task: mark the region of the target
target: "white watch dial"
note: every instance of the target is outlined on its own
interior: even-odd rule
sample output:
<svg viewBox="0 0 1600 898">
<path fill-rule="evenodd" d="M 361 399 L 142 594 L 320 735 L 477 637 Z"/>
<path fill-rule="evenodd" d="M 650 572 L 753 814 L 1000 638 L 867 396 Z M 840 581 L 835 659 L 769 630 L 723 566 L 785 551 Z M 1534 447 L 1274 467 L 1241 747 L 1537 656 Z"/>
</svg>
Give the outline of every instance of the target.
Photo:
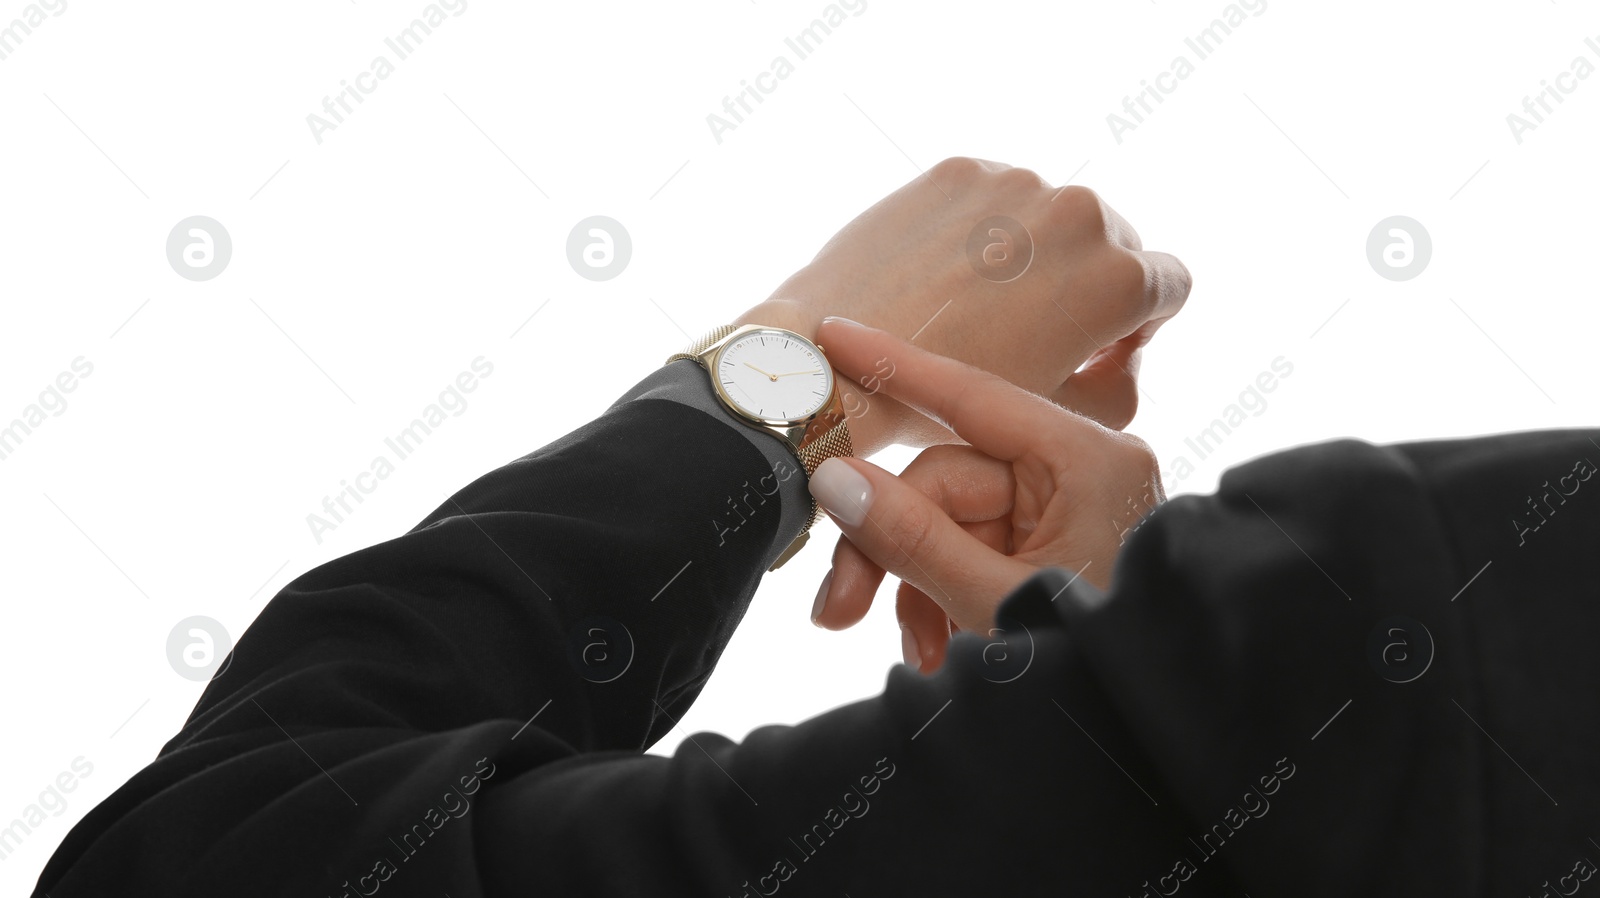
<svg viewBox="0 0 1600 898">
<path fill-rule="evenodd" d="M 813 416 L 821 410 L 832 392 L 833 376 L 831 368 L 813 344 L 795 334 L 779 330 L 757 330 L 741 335 L 725 346 L 719 355 L 713 374 L 726 396 L 747 416 L 765 420 L 797 421 Z"/>
</svg>

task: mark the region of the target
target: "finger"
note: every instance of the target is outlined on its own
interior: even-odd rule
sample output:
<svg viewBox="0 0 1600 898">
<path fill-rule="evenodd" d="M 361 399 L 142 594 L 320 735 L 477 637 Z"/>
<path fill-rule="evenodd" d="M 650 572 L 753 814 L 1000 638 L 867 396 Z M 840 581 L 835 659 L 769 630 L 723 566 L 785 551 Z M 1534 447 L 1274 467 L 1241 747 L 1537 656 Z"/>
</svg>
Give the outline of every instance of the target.
<svg viewBox="0 0 1600 898">
<path fill-rule="evenodd" d="M 994 520 L 1009 514 L 1015 490 L 1015 476 L 1010 464 L 987 455 L 972 446 L 944 444 L 930 447 L 919 453 L 898 476 L 900 480 L 923 494 L 956 522 L 977 522 Z"/>
<path fill-rule="evenodd" d="M 1181 311 L 1192 289 L 1192 276 L 1187 268 L 1177 257 L 1166 252 L 1135 252 L 1145 269 L 1145 300 L 1151 310 L 1146 323 L 1134 332 L 1140 337 L 1139 346 L 1147 343 L 1161 325 Z"/>
<path fill-rule="evenodd" d="M 832 558 L 831 569 L 819 590 L 820 605 L 813 604 L 812 622 L 819 627 L 831 630 L 841 630 L 853 626 L 863 619 L 869 610 L 885 575 L 885 570 L 870 559 L 845 536 L 838 538 Z"/>
<path fill-rule="evenodd" d="M 959 523 L 962 528 L 996 552 L 1008 555 L 1012 554 L 1012 524 L 1009 518 L 1009 508 L 1005 517 L 990 520 Z"/>
<path fill-rule="evenodd" d="M 906 404 L 952 430 L 965 441 L 990 456 L 1005 461 L 1016 460 L 1040 444 L 1063 450 L 1092 451 L 1094 440 L 1101 435 L 1098 427 L 1085 419 L 1066 413 L 1052 401 L 1016 386 L 995 375 L 959 361 L 922 350 L 889 333 L 838 317 L 825 318 L 818 331 L 818 343 L 825 345 L 830 364 L 851 377 L 877 376 L 883 393 Z"/>
<path fill-rule="evenodd" d="M 910 584 L 902 581 L 897 589 L 895 609 L 901 632 L 903 661 L 914 669 L 931 673 L 942 665 L 950 635 L 950 621 L 943 609 L 923 592 Z"/>
<path fill-rule="evenodd" d="M 810 477 L 809 487 L 814 497 L 856 547 L 880 567 L 927 593 L 959 625 L 969 630 L 989 625 L 995 603 L 1032 572 L 1032 566 L 993 550 L 950 518 L 932 499 L 882 469 L 860 459 L 839 456 L 823 462 Z"/>
<path fill-rule="evenodd" d="M 988 522 L 1003 528 L 997 542 L 966 524 L 962 525 L 993 548 L 1005 553 L 1010 524 L 1001 519 L 1010 513 L 1015 482 L 1010 466 L 967 446 L 940 445 L 921 452 L 899 476 L 901 481 L 924 494 L 955 522 Z M 819 590 L 821 604 L 813 606 L 812 622 L 827 629 L 843 629 L 858 623 L 868 612 L 886 572 L 846 538 L 841 538 L 835 548 L 830 577 Z"/>
<path fill-rule="evenodd" d="M 921 672 L 930 673 L 938 670 L 944 662 L 949 639 L 962 630 L 925 593 L 902 581 L 897 590 L 897 615 L 901 628 L 911 627 L 917 645 Z M 999 553 L 1010 554 L 1011 525 L 1008 521 L 1004 519 L 963 523 L 961 527 Z M 903 650 L 908 642 L 903 635 Z M 927 611 L 925 606 L 932 606 L 933 611 Z"/>
<path fill-rule="evenodd" d="M 1053 397 L 1056 401 L 1077 413 L 1093 419 L 1110 429 L 1121 430 L 1131 422 L 1137 412 L 1139 397 L 1137 379 L 1141 349 L 1133 336 L 1126 337 L 1099 351 L 1078 371 L 1071 375 Z"/>
</svg>

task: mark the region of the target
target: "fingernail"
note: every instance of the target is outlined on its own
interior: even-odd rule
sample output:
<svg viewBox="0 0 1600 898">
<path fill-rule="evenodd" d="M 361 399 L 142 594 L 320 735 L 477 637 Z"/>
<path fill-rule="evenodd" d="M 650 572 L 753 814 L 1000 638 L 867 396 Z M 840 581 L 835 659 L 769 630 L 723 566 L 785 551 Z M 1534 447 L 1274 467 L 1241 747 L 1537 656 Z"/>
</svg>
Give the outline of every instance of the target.
<svg viewBox="0 0 1600 898">
<path fill-rule="evenodd" d="M 918 641 L 910 628 L 906 626 L 901 626 L 903 659 L 905 664 L 920 672 L 921 664 Z"/>
<path fill-rule="evenodd" d="M 826 603 L 834 572 L 830 570 L 823 580 L 815 597 L 810 614 L 811 622 L 816 626 L 819 617 L 826 607 Z"/>
<path fill-rule="evenodd" d="M 810 492 L 822 508 L 836 516 L 843 523 L 852 527 L 859 526 L 865 519 L 873 498 L 873 490 L 868 480 L 848 463 L 838 458 L 829 458 L 818 467 L 809 480 Z"/>
</svg>

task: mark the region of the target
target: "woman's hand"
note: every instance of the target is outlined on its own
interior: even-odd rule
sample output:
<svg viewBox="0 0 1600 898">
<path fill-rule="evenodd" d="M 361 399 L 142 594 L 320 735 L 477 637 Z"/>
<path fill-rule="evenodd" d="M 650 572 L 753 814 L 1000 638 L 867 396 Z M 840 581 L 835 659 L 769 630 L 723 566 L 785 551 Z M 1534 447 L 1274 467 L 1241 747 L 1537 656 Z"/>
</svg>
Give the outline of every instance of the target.
<svg viewBox="0 0 1600 898">
<path fill-rule="evenodd" d="M 1104 589 L 1123 536 L 1162 498 L 1158 465 L 1149 447 L 1136 437 L 1115 431 L 991 374 L 913 346 L 888 333 L 832 317 L 818 331 L 834 366 L 852 377 L 889 369 L 889 376 L 878 375 L 882 392 L 949 428 L 969 445 L 940 445 L 925 450 L 897 477 L 860 458 L 835 458 L 822 463 L 809 482 L 812 494 L 844 532 L 812 618 L 830 629 L 850 626 L 866 613 L 885 570 L 902 579 L 897 606 L 908 664 L 928 671 L 941 664 L 952 626 L 986 634 L 994 624 L 994 610 L 1008 593 L 1041 566 L 1063 566 Z"/>
<path fill-rule="evenodd" d="M 1145 251 L 1134 229 L 1087 187 L 1054 188 L 1030 170 L 967 158 L 951 158 L 937 164 L 848 223 L 807 265 L 734 322 L 783 326 L 813 337 L 823 317 L 837 314 L 892 333 L 934 353 L 963 361 L 1120 430 L 1131 420 L 1137 407 L 1136 373 L 1139 348 L 1183 306 L 1190 289 L 1190 273 L 1173 255 Z M 866 456 L 892 443 L 922 446 L 956 441 L 948 432 L 896 402 L 840 382 L 858 456 Z"/>
</svg>

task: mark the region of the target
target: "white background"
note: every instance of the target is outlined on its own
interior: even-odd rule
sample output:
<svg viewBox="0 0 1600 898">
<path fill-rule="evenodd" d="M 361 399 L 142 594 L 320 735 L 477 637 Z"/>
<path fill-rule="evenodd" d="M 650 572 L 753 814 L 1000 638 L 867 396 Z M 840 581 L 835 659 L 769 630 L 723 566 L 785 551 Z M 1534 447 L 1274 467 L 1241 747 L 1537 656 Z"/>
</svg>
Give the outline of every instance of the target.
<svg viewBox="0 0 1600 898">
<path fill-rule="evenodd" d="M 761 299 L 858 211 L 947 155 L 994 158 L 1095 188 L 1141 231 L 1146 247 L 1180 254 L 1196 277 L 1189 308 L 1157 337 L 1144 366 L 1145 403 L 1133 427 L 1169 461 L 1279 355 L 1294 372 L 1175 492 L 1209 491 L 1226 466 L 1282 447 L 1346 435 L 1386 441 L 1594 424 L 1596 145 L 1600 76 L 1587 79 L 1519 144 L 1505 118 L 1581 55 L 1600 66 L 1600 13 L 1591 2 L 1271 4 L 1247 20 L 1120 144 L 1105 120 L 1225 8 L 1224 2 L 950 3 L 868 0 L 719 144 L 705 120 L 824 9 L 821 0 L 524 4 L 475 1 L 442 25 L 320 145 L 305 122 L 426 5 L 422 2 L 72 3 L 0 60 L 0 426 L 82 355 L 95 366 L 69 401 L 0 463 L 4 746 L 0 825 L 10 821 L 80 755 L 94 772 L 0 867 L 0 892 L 22 893 L 72 824 L 149 760 L 180 726 L 202 689 L 168 666 L 166 636 L 181 618 L 206 614 L 239 635 L 279 587 L 319 563 L 406 531 L 465 482 L 584 423 L 682 344 Z M 813 629 L 806 617 L 829 552 L 814 546 L 766 582 L 704 696 L 658 752 L 705 728 L 738 737 L 760 723 L 793 721 L 878 690 L 899 653 L 889 583 L 864 624 L 841 635 Z M 319 545 L 305 520 L 480 354 L 495 365 L 470 402 Z M 596 213 L 622 221 L 635 247 L 626 271 L 603 284 L 578 278 L 565 257 L 567 231 Z M 169 230 L 189 215 L 213 216 L 232 233 L 232 263 L 210 282 L 178 278 L 163 252 Z M 1380 279 L 1365 256 L 1368 231 L 1391 214 L 1415 217 L 1432 234 L 1433 260 L 1413 281 Z M 876 460 L 897 470 L 911 455 L 896 450 Z M 0 25 L 27 6 L 0 0 Z"/>
</svg>

